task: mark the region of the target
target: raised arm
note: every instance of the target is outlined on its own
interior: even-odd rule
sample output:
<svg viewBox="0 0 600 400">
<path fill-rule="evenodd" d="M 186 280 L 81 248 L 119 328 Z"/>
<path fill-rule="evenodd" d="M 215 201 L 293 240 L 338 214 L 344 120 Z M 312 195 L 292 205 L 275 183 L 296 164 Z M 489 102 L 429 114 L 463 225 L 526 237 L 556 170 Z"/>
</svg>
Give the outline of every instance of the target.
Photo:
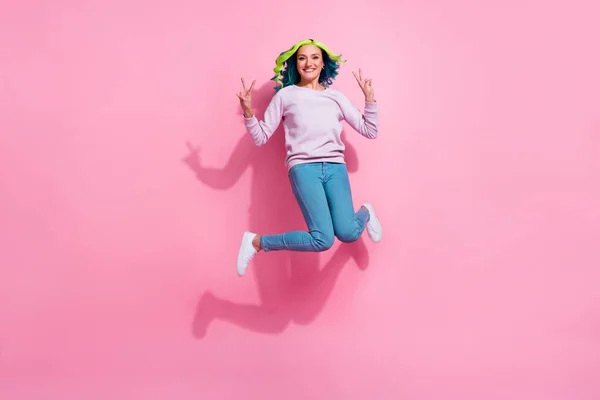
<svg viewBox="0 0 600 400">
<path fill-rule="evenodd" d="M 374 91 L 372 87 L 372 80 L 363 78 L 362 71 L 360 68 L 358 73 L 352 72 L 365 96 L 364 116 L 344 95 L 341 95 L 340 104 L 343 116 L 350 126 L 359 133 L 367 138 L 374 139 L 378 136 L 378 108 L 375 99 Z"/>
<path fill-rule="evenodd" d="M 378 109 L 376 101 L 365 101 L 364 110 L 364 114 L 342 94 L 340 93 L 339 103 L 342 113 L 344 119 L 352 128 L 363 136 L 370 139 L 374 139 L 378 137 L 378 127 L 379 123 L 378 118 Z"/>
<path fill-rule="evenodd" d="M 243 77 L 242 79 L 243 91 L 237 94 L 244 114 L 244 123 L 248 132 L 257 146 L 261 146 L 267 143 L 270 138 L 279 126 L 282 118 L 283 108 L 281 97 L 277 92 L 273 97 L 267 107 L 264 115 L 264 119 L 260 122 L 256 117 L 252 105 L 251 93 L 255 82 L 253 82 L 249 89 L 246 89 Z"/>
<path fill-rule="evenodd" d="M 250 134 L 257 146 L 261 146 L 267 143 L 267 142 L 279 126 L 282 118 L 283 105 L 281 95 L 275 94 L 271 100 L 265 111 L 264 119 L 260 122 L 253 113 L 249 117 L 246 113 L 244 116 L 244 122 L 249 134 Z"/>
</svg>

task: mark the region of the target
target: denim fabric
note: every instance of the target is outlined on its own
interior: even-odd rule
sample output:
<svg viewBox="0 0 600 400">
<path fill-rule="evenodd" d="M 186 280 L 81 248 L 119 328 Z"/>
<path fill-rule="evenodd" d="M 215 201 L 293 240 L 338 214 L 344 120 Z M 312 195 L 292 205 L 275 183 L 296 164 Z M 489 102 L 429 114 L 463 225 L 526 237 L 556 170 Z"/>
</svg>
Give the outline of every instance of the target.
<svg viewBox="0 0 600 400">
<path fill-rule="evenodd" d="M 341 163 L 316 162 L 295 165 L 289 170 L 288 174 L 292 189 L 304 217 L 308 231 L 292 231 L 284 233 L 261 236 L 261 246 L 264 251 L 282 250 L 319 252 L 328 250 L 332 247 L 335 238 L 343 242 L 352 242 L 358 239 L 363 232 L 366 224 L 369 220 L 369 214 L 362 206 L 356 213 L 353 205 L 351 191 L 347 169 L 345 164 Z"/>
</svg>

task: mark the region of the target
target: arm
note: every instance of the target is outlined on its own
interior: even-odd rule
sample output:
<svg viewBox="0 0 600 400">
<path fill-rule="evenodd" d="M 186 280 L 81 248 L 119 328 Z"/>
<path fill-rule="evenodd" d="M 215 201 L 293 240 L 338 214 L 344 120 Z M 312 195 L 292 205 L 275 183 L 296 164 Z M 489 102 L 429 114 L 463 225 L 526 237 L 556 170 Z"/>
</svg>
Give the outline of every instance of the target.
<svg viewBox="0 0 600 400">
<path fill-rule="evenodd" d="M 261 146 L 267 143 L 267 142 L 279 126 L 283 115 L 283 105 L 281 96 L 277 92 L 271 100 L 265 111 L 264 120 L 259 121 L 251 110 L 245 110 L 244 115 L 244 123 L 248 132 L 257 146 Z"/>
<path fill-rule="evenodd" d="M 372 85 L 372 80 L 363 78 L 362 69 L 359 68 L 358 73 L 352 72 L 365 97 L 364 115 L 342 94 L 340 92 L 340 105 L 344 119 L 348 122 L 351 127 L 365 137 L 375 139 L 378 135 L 378 109 Z"/>
<path fill-rule="evenodd" d="M 366 138 L 373 139 L 378 138 L 378 127 L 379 123 L 378 118 L 378 108 L 377 104 L 374 100 L 368 99 L 365 100 L 364 115 L 341 93 L 339 102 L 344 120 L 356 131 Z"/>
</svg>

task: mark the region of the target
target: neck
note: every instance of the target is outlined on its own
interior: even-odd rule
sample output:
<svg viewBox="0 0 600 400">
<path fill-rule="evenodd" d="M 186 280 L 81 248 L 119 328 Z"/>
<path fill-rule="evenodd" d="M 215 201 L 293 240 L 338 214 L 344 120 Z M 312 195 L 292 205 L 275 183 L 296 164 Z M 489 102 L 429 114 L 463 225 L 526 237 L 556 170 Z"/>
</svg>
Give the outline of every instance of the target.
<svg viewBox="0 0 600 400">
<path fill-rule="evenodd" d="M 315 90 L 324 90 L 324 86 L 323 88 L 319 83 L 317 79 L 316 79 L 312 81 L 302 81 L 302 80 L 296 85 L 298 86 Z"/>
</svg>

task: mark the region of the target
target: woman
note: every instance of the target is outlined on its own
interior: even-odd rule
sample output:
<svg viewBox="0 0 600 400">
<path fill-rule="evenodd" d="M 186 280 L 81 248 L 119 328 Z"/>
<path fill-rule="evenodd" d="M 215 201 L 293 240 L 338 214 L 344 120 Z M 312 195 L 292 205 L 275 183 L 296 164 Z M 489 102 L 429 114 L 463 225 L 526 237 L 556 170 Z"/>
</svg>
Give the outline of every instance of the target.
<svg viewBox="0 0 600 400">
<path fill-rule="evenodd" d="M 247 88 L 242 77 L 243 90 L 237 94 L 244 114 L 244 121 L 248 132 L 257 146 L 264 145 L 283 121 L 284 125 L 286 148 L 286 165 L 292 189 L 306 222 L 308 231 L 294 231 L 277 234 L 258 234 L 250 231 L 243 234 L 237 262 L 237 272 L 241 277 L 245 274 L 250 262 L 259 251 L 289 250 L 294 251 L 326 251 L 332 247 L 335 237 L 346 243 L 356 241 L 365 229 L 373 242 L 380 242 L 382 235 L 382 229 L 372 206 L 366 202 L 355 213 L 344 155 L 344 145 L 340 138 L 343 120 L 364 137 L 374 139 L 378 134 L 378 112 L 371 79 L 364 79 L 360 68 L 358 74 L 353 73 L 365 97 L 364 115 L 340 92 L 329 88 L 337 74 L 338 67 L 343 63 L 340 55 L 332 54 L 324 44 L 310 39 L 299 42 L 276 58 L 275 77 L 271 78 L 276 82 L 275 93 L 266 110 L 263 121 L 258 121 L 253 111 L 251 96 L 255 81 Z"/>
</svg>

